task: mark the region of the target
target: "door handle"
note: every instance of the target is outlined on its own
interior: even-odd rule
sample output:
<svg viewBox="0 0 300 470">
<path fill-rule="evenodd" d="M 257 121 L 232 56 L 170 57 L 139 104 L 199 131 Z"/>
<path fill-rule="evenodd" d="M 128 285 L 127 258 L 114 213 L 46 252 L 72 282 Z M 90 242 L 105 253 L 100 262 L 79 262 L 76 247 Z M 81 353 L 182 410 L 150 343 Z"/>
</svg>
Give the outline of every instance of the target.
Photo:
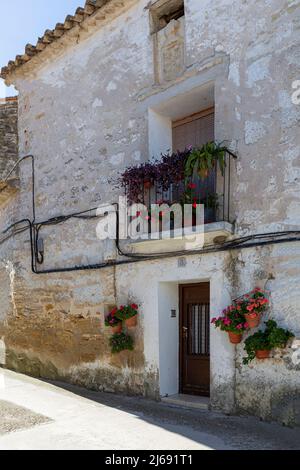
<svg viewBox="0 0 300 470">
<path fill-rule="evenodd" d="M 185 339 L 189 338 L 188 337 L 188 328 L 186 327 L 182 327 L 183 337 Z"/>
</svg>

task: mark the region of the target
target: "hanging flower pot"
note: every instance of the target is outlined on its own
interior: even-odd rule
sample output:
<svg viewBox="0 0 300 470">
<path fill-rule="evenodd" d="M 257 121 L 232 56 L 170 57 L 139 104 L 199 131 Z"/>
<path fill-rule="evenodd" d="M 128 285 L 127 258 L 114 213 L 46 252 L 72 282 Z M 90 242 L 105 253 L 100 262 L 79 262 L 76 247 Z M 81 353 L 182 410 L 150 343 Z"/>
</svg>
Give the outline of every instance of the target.
<svg viewBox="0 0 300 470">
<path fill-rule="evenodd" d="M 224 332 L 228 333 L 229 340 L 231 344 L 239 344 L 242 340 L 243 334 L 249 327 L 245 321 L 245 317 L 240 312 L 235 305 L 231 305 L 222 311 L 223 315 L 218 318 L 212 318 L 212 324 L 214 324 L 216 328 L 220 328 Z"/>
<path fill-rule="evenodd" d="M 108 315 L 105 319 L 105 326 L 110 327 L 111 329 L 112 334 L 117 334 L 122 332 L 122 321 L 116 317 L 116 314 L 118 310 L 117 308 L 114 308 Z"/>
<path fill-rule="evenodd" d="M 111 332 L 113 335 L 116 334 L 122 333 L 122 323 L 120 322 L 114 326 L 111 326 Z"/>
<path fill-rule="evenodd" d="M 133 351 L 134 349 L 134 341 L 132 337 L 124 333 L 119 333 L 121 334 L 117 334 L 113 335 L 110 339 L 110 343 L 111 349 L 112 354 L 117 354 L 122 352 L 123 351 Z"/>
<path fill-rule="evenodd" d="M 256 358 L 261 360 L 266 359 L 268 359 L 270 356 L 270 350 L 257 350 L 256 353 Z"/>
<path fill-rule="evenodd" d="M 137 315 L 134 316 L 130 318 L 125 320 L 125 324 L 127 328 L 135 328 L 137 325 Z"/>
<path fill-rule="evenodd" d="M 206 179 L 209 175 L 209 169 L 205 168 L 204 168 L 200 170 L 199 171 L 198 173 L 199 175 L 202 180 Z"/>
<path fill-rule="evenodd" d="M 258 327 L 260 323 L 261 319 L 261 315 L 259 314 L 245 314 L 245 319 L 251 329 Z"/>
<path fill-rule="evenodd" d="M 283 328 L 279 328 L 275 320 L 268 320 L 265 324 L 265 329 L 258 331 L 251 336 L 246 339 L 244 348 L 247 356 L 243 358 L 243 364 L 247 365 L 256 358 L 260 360 L 267 359 L 270 357 L 270 351 L 275 348 L 285 348 L 289 340 L 294 335 L 288 330 L 284 330 Z"/>
<path fill-rule="evenodd" d="M 130 304 L 132 305 L 122 306 L 117 310 L 116 316 L 119 320 L 123 322 L 124 321 L 127 328 L 133 328 L 137 326 L 138 308 L 139 308 L 137 304 Z"/>
<path fill-rule="evenodd" d="M 229 339 L 231 344 L 237 344 L 241 343 L 243 334 L 239 334 L 229 331 L 228 333 Z"/>
</svg>

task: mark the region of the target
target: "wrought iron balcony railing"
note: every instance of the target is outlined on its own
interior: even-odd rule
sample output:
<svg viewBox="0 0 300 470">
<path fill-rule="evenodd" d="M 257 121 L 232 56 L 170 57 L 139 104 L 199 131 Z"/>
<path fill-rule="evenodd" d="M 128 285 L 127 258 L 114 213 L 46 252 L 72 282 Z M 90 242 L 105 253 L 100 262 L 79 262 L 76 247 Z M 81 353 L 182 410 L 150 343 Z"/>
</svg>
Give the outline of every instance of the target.
<svg viewBox="0 0 300 470">
<path fill-rule="evenodd" d="M 169 184 L 166 186 L 146 176 L 143 177 L 140 183 L 140 191 L 138 200 L 132 201 L 141 203 L 149 208 L 149 217 L 151 220 L 151 207 L 153 204 L 160 205 L 166 204 L 171 205 L 177 203 L 182 205 L 187 204 L 192 204 L 195 208 L 197 204 L 204 204 L 204 212 L 205 224 L 217 222 L 232 222 L 231 205 L 231 184 L 233 164 L 231 160 L 237 157 L 227 149 L 224 156 L 224 167 L 221 169 L 218 164 L 213 165 L 212 169 L 205 174 L 200 175 L 195 170 L 191 177 L 185 179 L 183 175 L 174 174 L 170 181 L 170 177 L 168 180 Z"/>
</svg>

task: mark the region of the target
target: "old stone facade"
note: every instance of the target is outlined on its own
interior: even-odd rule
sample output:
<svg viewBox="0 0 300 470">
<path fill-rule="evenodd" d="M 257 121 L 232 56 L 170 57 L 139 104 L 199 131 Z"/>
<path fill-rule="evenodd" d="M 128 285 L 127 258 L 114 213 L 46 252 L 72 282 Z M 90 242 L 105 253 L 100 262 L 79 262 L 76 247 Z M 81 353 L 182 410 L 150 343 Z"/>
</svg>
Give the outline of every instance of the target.
<svg viewBox="0 0 300 470">
<path fill-rule="evenodd" d="M 16 98 L 0 99 L 0 168 L 0 176 L 1 174 L 0 185 L 1 190 L 0 197 L 0 201 L 5 201 L 7 197 L 17 186 L 17 179 L 12 176 L 6 184 L 2 183 L 2 178 L 8 175 L 9 171 L 17 161 L 18 153 L 18 136 L 17 127 L 18 103 Z"/>
<path fill-rule="evenodd" d="M 32 212 L 32 171 L 29 159 L 19 166 L 20 189 L 1 205 L 0 229 L 5 230 L 11 223 L 26 219 L 41 225 L 38 233 L 44 244 L 44 261 L 35 267 L 40 274 L 32 272 L 29 230 L 17 234 L 1 244 L 0 340 L 5 352 L 5 366 L 31 375 L 69 381 L 95 389 L 143 395 L 155 398 L 179 392 L 179 305 L 178 290 L 180 285 L 210 281 L 210 308 L 212 317 L 220 313 L 233 299 L 257 286 L 265 288 L 271 299 L 270 316 L 300 337 L 300 246 L 296 234 L 300 224 L 299 199 L 300 158 L 299 107 L 292 102 L 292 83 L 300 77 L 299 37 L 300 15 L 299 2 L 283 0 L 258 1 L 196 0 L 150 2 L 146 0 L 112 1 L 90 2 L 51 34 L 47 33 L 36 47 L 27 46 L 27 53 L 1 72 L 8 84 L 14 84 L 19 93 L 19 157 L 32 154 L 35 160 L 35 221 Z M 215 140 L 228 142 L 238 158 L 231 167 L 230 220 L 232 229 L 227 233 L 232 239 L 274 232 L 275 243 L 255 244 L 244 248 L 199 254 L 182 253 L 177 256 L 133 262 L 117 253 L 114 242 L 100 242 L 96 235 L 97 219 L 72 217 L 62 223 L 59 217 L 116 202 L 122 191 L 115 182 L 126 167 L 151 159 L 172 148 L 172 123 L 214 106 Z M 250 413 L 267 420 L 275 420 L 290 425 L 299 424 L 300 388 L 298 349 L 288 349 L 266 361 L 255 361 L 249 366 L 242 365 L 243 344 L 234 348 L 223 333 L 210 328 L 211 407 L 231 413 Z M 109 332 L 103 323 L 110 306 L 136 301 L 141 307 L 141 317 L 137 328 L 131 333 L 135 340 L 135 351 L 112 356 L 108 344 Z"/>
</svg>

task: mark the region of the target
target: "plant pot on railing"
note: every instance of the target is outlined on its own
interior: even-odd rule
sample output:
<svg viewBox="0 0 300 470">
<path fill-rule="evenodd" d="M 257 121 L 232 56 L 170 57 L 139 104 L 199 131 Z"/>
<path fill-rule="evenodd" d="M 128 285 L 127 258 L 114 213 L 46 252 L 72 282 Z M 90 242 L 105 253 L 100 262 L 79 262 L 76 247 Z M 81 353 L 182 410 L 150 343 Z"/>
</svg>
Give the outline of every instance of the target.
<svg viewBox="0 0 300 470">
<path fill-rule="evenodd" d="M 152 181 L 150 180 L 145 180 L 144 183 L 144 188 L 147 189 L 151 189 L 153 185 Z"/>
<path fill-rule="evenodd" d="M 210 170 L 206 168 L 202 169 L 200 169 L 198 173 L 200 177 L 202 180 L 206 179 L 209 175 Z"/>
</svg>

